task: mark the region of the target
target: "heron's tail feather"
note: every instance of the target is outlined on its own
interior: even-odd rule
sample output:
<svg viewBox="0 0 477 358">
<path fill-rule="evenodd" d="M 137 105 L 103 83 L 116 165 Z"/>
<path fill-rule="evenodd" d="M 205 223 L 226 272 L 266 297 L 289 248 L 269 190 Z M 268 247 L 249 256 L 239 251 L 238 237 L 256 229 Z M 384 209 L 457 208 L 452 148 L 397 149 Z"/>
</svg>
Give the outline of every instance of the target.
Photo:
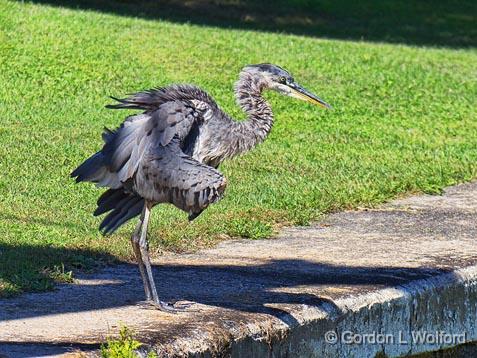
<svg viewBox="0 0 477 358">
<path fill-rule="evenodd" d="M 97 152 L 86 160 L 71 173 L 71 177 L 76 177 L 76 182 L 87 181 L 92 181 L 94 182 L 96 178 L 98 173 L 102 171 L 104 164 L 103 160 L 103 156 L 101 152 Z"/>
<path fill-rule="evenodd" d="M 129 220 L 141 214 L 144 204 L 144 199 L 139 196 L 125 192 L 122 188 L 118 189 L 109 189 L 99 198 L 97 204 L 98 206 L 94 213 L 95 217 L 96 216 L 109 212 L 100 225 L 99 229 L 106 235 L 110 234 L 117 230 L 118 228 Z"/>
<path fill-rule="evenodd" d="M 122 184 L 118 176 L 117 172 L 110 170 L 107 164 L 107 158 L 102 151 L 96 153 L 87 159 L 70 174 L 71 176 L 76 178 L 76 183 L 86 181 L 96 183 L 97 186 L 102 187 L 118 188 L 122 186 Z M 103 133 L 103 138 L 108 139 L 108 136 L 112 136 L 114 132 L 107 130 Z"/>
</svg>

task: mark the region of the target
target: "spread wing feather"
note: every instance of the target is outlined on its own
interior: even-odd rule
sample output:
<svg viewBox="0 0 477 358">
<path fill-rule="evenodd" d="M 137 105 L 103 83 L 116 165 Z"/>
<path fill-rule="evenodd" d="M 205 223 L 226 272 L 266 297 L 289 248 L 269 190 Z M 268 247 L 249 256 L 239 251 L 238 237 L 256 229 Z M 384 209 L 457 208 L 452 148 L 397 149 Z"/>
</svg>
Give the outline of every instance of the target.
<svg viewBox="0 0 477 358">
<path fill-rule="evenodd" d="M 144 113 L 128 117 L 118 129 L 114 130 L 105 129 L 102 136 L 105 143 L 102 149 L 84 162 L 71 174 L 78 181 L 89 181 L 111 188 L 98 201 L 97 215 L 109 212 L 101 225 L 103 231 L 109 233 L 114 231 L 121 225 L 133 217 L 140 214 L 145 199 L 158 202 L 169 202 L 188 212 L 191 219 L 195 217 L 212 202 L 220 198 L 225 188 L 225 178 L 215 169 L 197 161 L 184 154 L 179 145 L 190 133 L 193 126 L 200 125 L 201 117 L 188 99 L 182 100 L 175 98 L 163 88 L 139 93 L 125 99 L 118 99 L 119 104 L 107 106 L 110 108 L 143 109 Z M 184 90 L 187 88 L 177 87 L 176 89 Z"/>
<path fill-rule="evenodd" d="M 165 102 L 156 109 L 152 111 L 128 118 L 119 129 L 115 132 L 110 141 L 106 142 L 102 152 L 106 155 L 106 164 L 112 172 L 116 172 L 119 181 L 124 182 L 133 176 L 141 162 L 143 155 L 149 150 L 152 145 L 159 143 L 163 146 L 167 146 L 174 136 L 189 132 L 195 118 L 192 114 L 193 108 L 184 105 L 181 101 Z M 108 133 L 106 137 L 112 137 Z"/>
</svg>

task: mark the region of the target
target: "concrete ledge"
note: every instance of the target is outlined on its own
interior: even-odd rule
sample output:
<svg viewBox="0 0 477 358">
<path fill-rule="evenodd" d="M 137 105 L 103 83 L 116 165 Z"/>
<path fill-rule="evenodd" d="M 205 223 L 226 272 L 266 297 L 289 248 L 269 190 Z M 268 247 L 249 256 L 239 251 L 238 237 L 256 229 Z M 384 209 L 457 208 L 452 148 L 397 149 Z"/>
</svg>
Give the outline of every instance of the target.
<svg viewBox="0 0 477 358">
<path fill-rule="evenodd" d="M 395 357 L 433 351 L 477 340 L 477 182 L 449 188 L 443 196 L 417 196 L 395 201 L 378 209 L 347 212 L 332 215 L 316 226 L 288 229 L 274 240 L 252 241 L 242 240 L 223 243 L 216 248 L 189 255 L 165 255 L 155 265 L 157 286 L 164 299 L 193 301 L 198 312 L 170 315 L 155 310 L 142 303 L 142 285 L 135 265 L 119 265 L 95 274 L 81 277 L 72 285 L 62 285 L 54 292 L 24 295 L 10 300 L 0 300 L 0 354 L 13 357 L 50 356 L 59 355 L 79 349 L 92 355 L 107 336 L 117 334 L 120 325 L 125 324 L 137 333 L 137 339 L 145 343 L 142 353 L 152 350 L 165 357 L 209 356 L 256 357 Z"/>
</svg>

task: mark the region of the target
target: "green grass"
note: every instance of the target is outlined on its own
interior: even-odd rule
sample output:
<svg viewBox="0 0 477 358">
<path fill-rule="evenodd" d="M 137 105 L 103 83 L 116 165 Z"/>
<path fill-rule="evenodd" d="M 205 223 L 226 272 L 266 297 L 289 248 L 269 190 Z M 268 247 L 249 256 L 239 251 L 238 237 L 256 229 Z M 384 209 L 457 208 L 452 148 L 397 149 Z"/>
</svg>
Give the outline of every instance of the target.
<svg viewBox="0 0 477 358">
<path fill-rule="evenodd" d="M 129 237 L 133 223 L 129 224 L 112 237 L 104 238 L 96 231 L 100 220 L 92 216 L 99 190 L 90 184 L 75 185 L 68 175 L 78 164 L 101 146 L 100 134 L 104 126 L 116 127 L 123 119 L 127 112 L 105 110 L 109 95 L 120 96 L 133 91 L 176 82 L 192 82 L 208 90 L 226 111 L 243 118 L 233 99 L 232 86 L 242 66 L 249 63 L 270 62 L 279 64 L 290 70 L 298 81 L 333 105 L 336 110 L 328 111 L 271 93 L 267 95 L 275 111 L 276 124 L 268 140 L 254 151 L 224 164 L 221 169 L 229 179 L 226 197 L 191 224 L 187 223 L 186 215 L 168 205 L 154 210 L 150 236 L 152 250 L 191 250 L 210 245 L 228 237 L 265 238 L 281 225 L 306 224 L 329 212 L 362 206 L 372 206 L 405 193 L 439 193 L 443 187 L 477 177 L 477 53 L 475 49 L 428 48 L 392 44 L 344 41 L 177 23 L 0 0 L 0 234 L 0 295 L 10 295 L 26 290 L 51 289 L 52 280 L 71 280 L 71 269 L 89 269 L 118 260 L 131 259 Z"/>
<path fill-rule="evenodd" d="M 101 356 L 104 358 L 136 358 L 140 355 L 136 352 L 144 345 L 135 339 L 133 333 L 130 329 L 125 326 L 120 328 L 119 335 L 118 339 L 108 338 L 105 344 L 101 345 Z M 158 358 L 157 354 L 150 350 L 146 357 L 149 358 Z"/>
</svg>

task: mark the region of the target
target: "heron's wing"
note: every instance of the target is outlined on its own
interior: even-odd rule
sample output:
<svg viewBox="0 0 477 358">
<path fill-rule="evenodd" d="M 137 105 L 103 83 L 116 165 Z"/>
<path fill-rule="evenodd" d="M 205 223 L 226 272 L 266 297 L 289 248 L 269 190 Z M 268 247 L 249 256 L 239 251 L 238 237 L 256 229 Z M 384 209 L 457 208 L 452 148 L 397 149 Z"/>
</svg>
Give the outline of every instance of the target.
<svg viewBox="0 0 477 358">
<path fill-rule="evenodd" d="M 133 177 L 143 160 L 145 154 L 149 152 L 153 146 L 157 146 L 166 147 L 171 141 L 175 137 L 182 139 L 188 134 L 197 118 L 194 108 L 179 101 L 172 101 L 161 104 L 157 109 L 149 111 L 139 115 L 130 117 L 115 131 L 106 131 L 103 135 L 105 144 L 101 152 L 104 158 L 103 163 L 111 173 L 115 173 L 118 181 L 122 183 Z M 108 183 L 99 181 L 99 185 Z"/>
<path fill-rule="evenodd" d="M 111 187 L 98 201 L 97 215 L 109 212 L 100 226 L 106 234 L 112 232 L 129 219 L 139 214 L 144 204 L 144 199 L 156 202 L 169 202 L 189 213 L 189 218 L 193 219 L 211 203 L 219 199 L 225 188 L 225 179 L 217 170 L 192 159 L 181 151 L 181 143 L 183 144 L 198 134 L 197 128 L 203 120 L 203 109 L 202 111 L 192 99 L 183 102 L 178 100 L 169 100 L 161 103 L 156 101 L 154 105 L 138 105 L 134 108 L 146 109 L 144 113 L 127 118 L 119 128 L 113 131 L 106 129 L 103 135 L 105 144 L 101 150 L 89 158 L 70 174 L 78 181 L 96 182 L 98 186 Z M 120 102 L 129 106 L 135 101 L 134 97 Z M 131 108 L 126 106 L 117 105 L 116 108 Z"/>
</svg>

